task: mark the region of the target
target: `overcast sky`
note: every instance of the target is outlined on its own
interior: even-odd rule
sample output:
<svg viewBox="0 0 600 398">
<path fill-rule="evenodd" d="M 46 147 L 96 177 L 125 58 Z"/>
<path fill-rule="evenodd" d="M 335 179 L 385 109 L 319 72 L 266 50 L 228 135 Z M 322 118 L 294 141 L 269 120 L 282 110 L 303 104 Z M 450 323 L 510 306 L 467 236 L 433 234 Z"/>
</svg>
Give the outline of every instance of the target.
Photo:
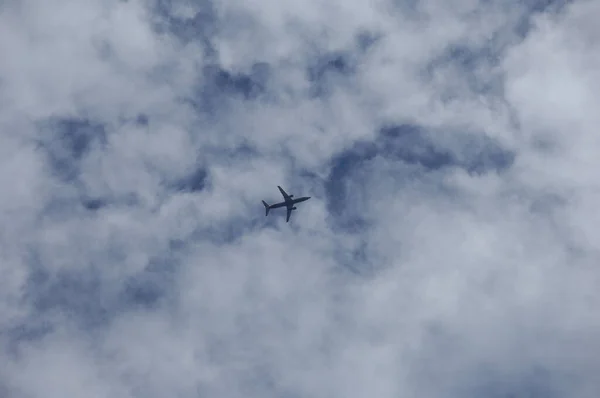
<svg viewBox="0 0 600 398">
<path fill-rule="evenodd" d="M 0 2 L 0 392 L 2 398 L 156 398 L 173 397 L 266 398 L 475 398 L 540 397 L 597 398 L 600 392 L 600 233 L 600 179 L 600 1 L 476 0 L 127 0 L 5 0 Z M 310 196 L 285 224 L 285 209 L 275 209 L 266 218 L 261 201 L 280 202 L 277 184 L 296 196 Z"/>
</svg>

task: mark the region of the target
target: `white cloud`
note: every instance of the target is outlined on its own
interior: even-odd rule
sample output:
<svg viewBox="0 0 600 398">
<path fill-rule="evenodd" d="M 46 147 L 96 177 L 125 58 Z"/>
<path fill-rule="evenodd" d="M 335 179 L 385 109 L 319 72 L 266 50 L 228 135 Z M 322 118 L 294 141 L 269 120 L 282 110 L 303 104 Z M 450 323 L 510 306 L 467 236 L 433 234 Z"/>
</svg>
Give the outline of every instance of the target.
<svg viewBox="0 0 600 398">
<path fill-rule="evenodd" d="M 536 15 L 526 37 L 518 37 L 529 12 L 525 7 L 469 1 L 375 2 L 240 2 L 40 1 L 4 2 L 0 16 L 0 48 L 12 56 L 0 59 L 0 183 L 1 252 L 0 313 L 0 391 L 8 397 L 341 396 L 345 397 L 538 395 L 584 398 L 597 396 L 598 300 L 595 159 L 599 77 L 595 2 L 581 2 Z M 313 199 L 300 205 L 287 225 L 281 208 L 265 217 L 260 200 L 279 201 L 276 185 Z M 101 136 L 77 136 L 82 126 L 95 133 Z M 94 127 L 63 121 L 88 120 Z M 187 29 L 185 40 L 173 33 Z"/>
</svg>

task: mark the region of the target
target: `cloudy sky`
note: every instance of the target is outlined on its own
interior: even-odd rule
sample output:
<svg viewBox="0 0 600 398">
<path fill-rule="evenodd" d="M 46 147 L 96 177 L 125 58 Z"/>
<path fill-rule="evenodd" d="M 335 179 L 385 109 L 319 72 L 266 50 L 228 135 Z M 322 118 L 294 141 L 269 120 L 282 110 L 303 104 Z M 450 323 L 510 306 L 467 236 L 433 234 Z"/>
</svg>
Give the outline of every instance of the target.
<svg viewBox="0 0 600 398">
<path fill-rule="evenodd" d="M 563 1 L 535 0 L 304 0 L 0 0 L 0 323 L 0 396 L 8 398 L 120 397 L 325 398 L 475 398 L 542 397 L 597 398 L 600 391 L 600 241 L 599 226 L 600 106 L 600 3 L 596 0 Z M 278 208 L 265 217 L 261 201 L 280 202 L 277 184 L 296 196 L 311 196 L 285 224 L 285 211 Z"/>
</svg>

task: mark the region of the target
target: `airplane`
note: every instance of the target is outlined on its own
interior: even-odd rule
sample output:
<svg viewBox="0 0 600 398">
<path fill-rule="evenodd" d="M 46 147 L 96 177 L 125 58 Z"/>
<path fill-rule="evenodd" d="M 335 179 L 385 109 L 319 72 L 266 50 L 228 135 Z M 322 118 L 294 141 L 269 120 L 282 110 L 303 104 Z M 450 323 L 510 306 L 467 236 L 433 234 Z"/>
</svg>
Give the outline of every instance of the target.
<svg viewBox="0 0 600 398">
<path fill-rule="evenodd" d="M 271 205 L 267 204 L 264 200 L 262 202 L 265 207 L 266 212 L 265 215 L 266 217 L 271 209 L 282 207 L 287 207 L 287 211 L 286 222 L 289 222 L 292 210 L 296 210 L 295 204 L 308 200 L 311 197 L 301 197 L 296 199 L 292 199 L 294 195 L 289 195 L 279 186 L 277 186 L 285 200 L 286 201 Z"/>
</svg>

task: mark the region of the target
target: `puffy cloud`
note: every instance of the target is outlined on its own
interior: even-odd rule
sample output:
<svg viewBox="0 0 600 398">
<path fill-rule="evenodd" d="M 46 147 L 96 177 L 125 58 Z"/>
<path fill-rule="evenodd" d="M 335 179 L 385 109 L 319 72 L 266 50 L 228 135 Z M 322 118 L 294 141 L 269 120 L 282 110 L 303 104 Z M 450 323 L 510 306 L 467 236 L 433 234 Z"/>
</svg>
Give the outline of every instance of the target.
<svg viewBox="0 0 600 398">
<path fill-rule="evenodd" d="M 24 1 L 0 5 L 0 46 L 8 56 L 0 60 L 1 219 L 0 346 L 0 396 L 39 397 L 287 396 L 532 396 L 588 398 L 597 395 L 598 297 L 595 176 L 598 74 L 598 5 L 590 0 L 576 3 L 443 1 L 347 3 L 343 2 L 133 1 Z M 298 206 L 287 225 L 279 208 L 265 217 L 261 201 L 280 201 L 276 186 L 313 199 Z"/>
</svg>

